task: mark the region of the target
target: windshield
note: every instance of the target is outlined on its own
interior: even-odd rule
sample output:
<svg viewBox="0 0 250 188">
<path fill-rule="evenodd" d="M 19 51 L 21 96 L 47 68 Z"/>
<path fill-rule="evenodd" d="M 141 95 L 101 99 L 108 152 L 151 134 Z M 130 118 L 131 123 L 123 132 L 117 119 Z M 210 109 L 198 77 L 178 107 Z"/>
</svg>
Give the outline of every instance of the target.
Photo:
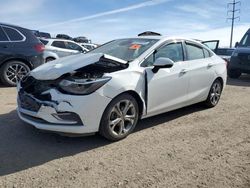
<svg viewBox="0 0 250 188">
<path fill-rule="evenodd" d="M 245 34 L 245 35 L 241 41 L 239 45 L 239 46 L 244 47 L 250 47 L 250 35 L 249 37 L 250 33 L 249 33 Z"/>
<path fill-rule="evenodd" d="M 157 39 L 143 39 L 138 38 L 134 39 L 121 39 L 112 41 L 101 46 L 95 49 L 88 53 L 102 53 L 116 57 L 126 61 L 132 61 L 137 58 L 144 52 L 148 49 L 158 41 Z"/>
</svg>

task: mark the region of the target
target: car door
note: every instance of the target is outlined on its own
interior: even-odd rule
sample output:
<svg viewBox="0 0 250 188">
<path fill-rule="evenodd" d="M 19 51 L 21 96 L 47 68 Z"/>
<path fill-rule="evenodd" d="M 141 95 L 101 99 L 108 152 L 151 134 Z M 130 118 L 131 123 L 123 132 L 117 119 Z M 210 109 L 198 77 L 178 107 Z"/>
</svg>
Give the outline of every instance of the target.
<svg viewBox="0 0 250 188">
<path fill-rule="evenodd" d="M 67 49 L 64 41 L 58 41 L 56 40 L 52 42 L 50 50 L 51 51 L 57 54 L 60 58 L 63 57 L 67 56 L 72 55 L 72 50 Z"/>
<path fill-rule="evenodd" d="M 65 42 L 65 45 L 68 50 L 70 50 L 72 55 L 82 53 L 83 52 L 83 48 L 80 46 L 72 42 Z"/>
<path fill-rule="evenodd" d="M 146 67 L 147 83 L 148 88 L 147 91 L 147 115 L 149 116 L 161 113 L 184 106 L 187 99 L 188 85 L 189 81 L 186 75 L 186 70 L 188 69 L 188 65 L 184 60 L 184 53 L 183 49 L 182 42 L 177 42 L 173 43 L 167 44 L 158 49 L 142 63 L 142 66 Z M 171 68 L 165 68 L 159 69 L 158 73 L 152 73 L 152 66 L 155 60 L 160 57 L 168 58 L 174 61 L 174 66 Z"/>
<path fill-rule="evenodd" d="M 216 53 L 217 55 L 217 51 L 219 46 L 219 40 L 212 40 L 208 41 L 202 41 L 201 43 L 205 45 L 210 49 Z"/>
<path fill-rule="evenodd" d="M 212 53 L 201 45 L 196 44 L 189 41 L 185 41 L 185 46 L 187 57 L 188 58 L 186 63 L 190 64 L 189 65 L 188 73 L 190 82 L 189 81 L 188 98 L 189 103 L 192 103 L 199 102 L 207 97 L 208 92 L 215 77 L 215 73 L 212 68 L 214 64 L 211 56 L 213 55 Z"/>
</svg>

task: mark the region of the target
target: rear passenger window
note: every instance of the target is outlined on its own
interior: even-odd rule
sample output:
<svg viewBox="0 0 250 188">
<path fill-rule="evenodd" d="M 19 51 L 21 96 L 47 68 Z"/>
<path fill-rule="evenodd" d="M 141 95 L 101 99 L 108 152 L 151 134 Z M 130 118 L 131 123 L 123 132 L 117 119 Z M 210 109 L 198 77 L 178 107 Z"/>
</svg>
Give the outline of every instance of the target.
<svg viewBox="0 0 250 188">
<path fill-rule="evenodd" d="M 40 39 L 41 42 L 45 45 L 49 44 L 48 43 L 48 41 L 46 40 Z"/>
<path fill-rule="evenodd" d="M 0 28 L 0 42 L 4 42 L 9 40 L 8 39 L 1 27 Z"/>
<path fill-rule="evenodd" d="M 22 35 L 16 30 L 11 28 L 5 27 L 3 27 L 4 31 L 6 32 L 8 36 L 11 41 L 22 41 L 24 39 Z"/>
<path fill-rule="evenodd" d="M 54 41 L 52 44 L 52 46 L 60 48 L 64 48 L 65 50 L 66 47 L 64 42 L 62 41 Z"/>
<path fill-rule="evenodd" d="M 203 59 L 204 57 L 203 48 L 200 47 L 192 44 L 186 43 L 187 52 L 188 56 L 188 60 L 190 60 Z"/>
</svg>

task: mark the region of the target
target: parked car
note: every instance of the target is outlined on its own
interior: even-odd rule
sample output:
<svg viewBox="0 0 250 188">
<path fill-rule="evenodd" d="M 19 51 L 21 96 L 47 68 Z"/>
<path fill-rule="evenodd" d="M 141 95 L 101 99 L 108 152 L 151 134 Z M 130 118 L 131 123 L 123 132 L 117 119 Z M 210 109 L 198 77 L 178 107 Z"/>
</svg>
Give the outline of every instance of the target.
<svg viewBox="0 0 250 188">
<path fill-rule="evenodd" d="M 136 125 L 139 119 L 145 118 L 190 105 L 196 103 L 203 102 L 209 107 L 214 107 L 218 103 L 227 79 L 226 63 L 211 50 L 203 44 L 190 39 L 151 36 L 146 38 L 142 37 L 122 39 L 114 40 L 95 49 L 88 53 L 60 59 L 39 67 L 31 72 L 29 76 L 24 78 L 21 82 L 18 88 L 18 114 L 21 119 L 39 129 L 47 130 L 61 133 L 80 134 L 88 134 L 98 132 L 109 140 L 116 141 L 124 138 L 132 132 Z"/>
<path fill-rule="evenodd" d="M 233 52 L 235 49 L 236 48 L 218 48 L 217 51 L 216 55 L 217 54 L 218 55 L 226 61 L 228 62 L 226 63 L 229 63 Z"/>
<path fill-rule="evenodd" d="M 74 41 L 78 43 L 91 43 L 91 40 L 87 39 L 88 38 L 81 36 L 83 37 L 79 37 L 73 38 Z"/>
<path fill-rule="evenodd" d="M 72 40 L 72 37 L 68 36 L 70 35 L 62 34 L 58 34 L 57 33 L 56 38 L 61 39 Z"/>
<path fill-rule="evenodd" d="M 47 39 L 51 38 L 51 34 L 46 32 L 39 32 L 41 38 L 49 38 Z"/>
<path fill-rule="evenodd" d="M 74 55 L 80 53 L 85 53 L 89 51 L 89 50 L 78 44 L 73 41 L 62 39 L 40 39 L 40 40 L 45 46 L 44 56 L 45 62 L 54 61 L 52 60 L 58 59 L 62 57 L 65 57 L 70 55 Z"/>
<path fill-rule="evenodd" d="M 41 32 L 37 30 L 31 30 L 34 35 L 39 38 L 51 38 L 51 37 L 50 33 L 45 32 Z"/>
<path fill-rule="evenodd" d="M 32 31 L 21 27 L 7 24 L 0 23 L 0 78 L 3 84 L 7 86 L 15 86 L 30 70 L 35 68 L 44 63 L 43 54 L 44 49 L 44 45 L 36 38 Z"/>
<path fill-rule="evenodd" d="M 80 45 L 89 50 L 89 51 L 94 49 L 98 47 L 98 45 L 90 43 L 79 43 Z"/>
<path fill-rule="evenodd" d="M 239 78 L 243 72 L 244 73 L 250 74 L 250 28 L 243 37 L 239 44 L 237 41 L 236 46 L 236 48 L 233 53 L 228 67 L 228 76 L 232 78 Z"/>
</svg>

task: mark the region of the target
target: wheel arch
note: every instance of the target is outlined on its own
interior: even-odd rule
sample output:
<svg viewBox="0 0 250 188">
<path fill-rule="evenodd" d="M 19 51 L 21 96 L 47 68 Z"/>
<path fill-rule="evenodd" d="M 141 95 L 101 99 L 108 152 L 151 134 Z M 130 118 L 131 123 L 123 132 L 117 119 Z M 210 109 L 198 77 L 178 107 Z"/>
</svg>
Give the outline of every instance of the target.
<svg viewBox="0 0 250 188">
<path fill-rule="evenodd" d="M 33 67 L 32 64 L 28 61 L 22 58 L 11 58 L 6 60 L 5 60 L 1 63 L 0 68 L 7 63 L 13 61 L 19 61 L 27 65 L 30 69 L 30 70 L 34 68 Z"/>
<path fill-rule="evenodd" d="M 225 84 L 223 78 L 222 77 L 218 77 L 214 80 L 216 81 L 216 80 L 220 81 L 221 85 L 222 83 L 222 87 L 223 89 Z"/>
<path fill-rule="evenodd" d="M 137 102 L 139 109 L 139 118 L 140 120 L 145 110 L 145 105 L 143 99 L 141 97 L 136 91 L 132 90 L 128 90 L 126 91 L 125 91 L 119 94 L 112 99 L 114 99 L 120 96 L 120 95 L 127 94 L 132 95 L 130 96 L 134 97 Z"/>
<path fill-rule="evenodd" d="M 48 61 L 46 60 L 51 59 L 56 60 L 57 58 L 52 56 L 48 56 L 48 58 L 47 56 L 45 60 Z"/>
</svg>

